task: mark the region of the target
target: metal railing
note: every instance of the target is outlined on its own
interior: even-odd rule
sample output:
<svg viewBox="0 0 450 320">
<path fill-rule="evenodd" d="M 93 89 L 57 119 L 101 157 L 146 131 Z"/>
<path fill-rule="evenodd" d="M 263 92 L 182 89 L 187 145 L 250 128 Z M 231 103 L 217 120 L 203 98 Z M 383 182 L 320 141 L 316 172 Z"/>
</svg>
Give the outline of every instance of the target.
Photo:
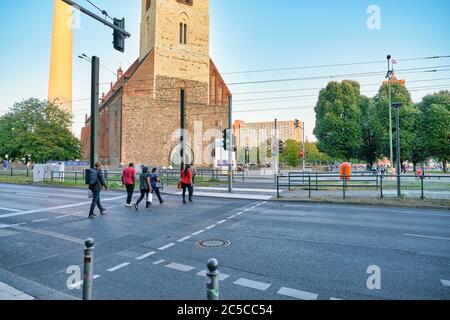
<svg viewBox="0 0 450 320">
<path fill-rule="evenodd" d="M 286 175 L 281 175 L 276 177 L 277 193 L 277 197 L 281 199 L 281 192 L 283 188 L 288 190 L 299 189 L 304 191 L 308 191 L 308 197 L 312 198 L 313 192 L 326 191 L 335 191 L 341 193 L 343 198 L 347 197 L 349 192 L 353 191 L 370 190 L 375 191 L 378 197 L 383 198 L 389 194 L 388 190 L 397 190 L 397 175 L 385 175 L 361 173 L 354 173 L 349 177 L 344 178 L 337 174 L 307 173 L 309 172 L 291 172 Z M 400 175 L 401 192 L 416 193 L 424 200 L 427 192 L 431 194 L 434 193 L 443 198 L 450 198 L 450 175 Z"/>
</svg>

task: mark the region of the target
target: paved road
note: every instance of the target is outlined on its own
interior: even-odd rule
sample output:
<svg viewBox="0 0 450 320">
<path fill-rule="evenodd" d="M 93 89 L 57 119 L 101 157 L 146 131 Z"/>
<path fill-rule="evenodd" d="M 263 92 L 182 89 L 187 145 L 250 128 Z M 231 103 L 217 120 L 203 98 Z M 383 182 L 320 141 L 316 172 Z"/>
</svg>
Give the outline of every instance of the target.
<svg viewBox="0 0 450 320">
<path fill-rule="evenodd" d="M 81 290 L 67 288 L 67 269 L 70 265 L 81 265 L 84 239 L 92 236 L 96 241 L 94 299 L 161 299 L 202 300 L 205 296 L 205 280 L 203 276 L 207 259 L 214 257 L 220 261 L 222 274 L 221 299 L 325 299 L 450 299 L 450 211 L 366 207 L 338 205 L 298 204 L 232 199 L 196 198 L 194 204 L 183 206 L 178 196 L 166 196 L 167 204 L 163 206 L 155 204 L 151 211 L 134 211 L 123 206 L 124 194 L 115 192 L 102 193 L 109 215 L 92 221 L 87 219 L 87 192 L 83 190 L 7 185 L 0 185 L 0 283 L 38 299 L 65 299 L 81 297 Z M 369 290 L 367 268 L 375 265 L 381 269 L 381 290 Z M 203 248 L 196 245 L 199 240 L 226 240 L 230 242 L 229 247 Z"/>
</svg>

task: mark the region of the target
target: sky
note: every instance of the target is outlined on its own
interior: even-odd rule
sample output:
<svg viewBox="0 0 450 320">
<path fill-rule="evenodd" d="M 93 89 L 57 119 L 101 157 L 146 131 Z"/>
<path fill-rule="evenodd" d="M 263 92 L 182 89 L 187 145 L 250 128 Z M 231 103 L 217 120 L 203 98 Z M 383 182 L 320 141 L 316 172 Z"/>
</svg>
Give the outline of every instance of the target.
<svg viewBox="0 0 450 320">
<path fill-rule="evenodd" d="M 304 123 L 308 140 L 314 140 L 313 133 L 315 121 L 314 108 L 319 90 L 332 80 L 354 79 L 362 83 L 362 94 L 373 96 L 384 79 L 385 74 L 338 77 L 342 75 L 388 70 L 386 62 L 315 68 L 296 68 L 340 64 L 383 61 L 389 53 L 400 62 L 396 66 L 399 78 L 406 80 L 414 101 L 418 102 L 424 96 L 443 89 L 450 89 L 450 58 L 403 61 L 408 59 L 433 56 L 450 55 L 450 0 L 320 0 L 316 1 L 298 0 L 259 1 L 253 0 L 210 0 L 211 31 L 210 38 L 210 54 L 233 94 L 234 119 L 248 122 L 301 119 Z M 32 97 L 47 99 L 53 8 L 53 0 L 0 0 L 0 38 L 2 42 L 0 53 L 0 115 L 5 113 L 14 103 Z M 74 30 L 73 75 L 73 91 L 74 133 L 79 136 L 85 115 L 89 110 L 89 101 L 90 91 L 90 64 L 76 57 L 81 54 L 98 55 L 103 66 L 115 71 L 120 66 L 126 70 L 139 56 L 140 0 L 92 0 L 96 5 L 105 10 L 113 17 L 126 18 L 126 28 L 133 36 L 126 41 L 126 52 L 122 54 L 112 49 L 112 31 L 89 17 L 81 15 L 78 29 Z M 324 76 L 328 78 L 252 84 L 241 83 L 269 80 L 307 78 Z M 105 68 L 101 68 L 101 84 L 115 80 L 115 76 Z M 86 0 L 75 0 L 81 5 L 96 11 Z M 426 68 L 414 73 L 400 70 L 413 68 Z M 440 71 L 433 73 L 423 71 L 437 66 Z M 379 12 L 380 20 L 375 20 L 373 5 Z M 259 72 L 262 70 L 292 68 L 296 69 Z M 110 85 L 101 85 L 101 92 L 106 92 Z"/>
</svg>

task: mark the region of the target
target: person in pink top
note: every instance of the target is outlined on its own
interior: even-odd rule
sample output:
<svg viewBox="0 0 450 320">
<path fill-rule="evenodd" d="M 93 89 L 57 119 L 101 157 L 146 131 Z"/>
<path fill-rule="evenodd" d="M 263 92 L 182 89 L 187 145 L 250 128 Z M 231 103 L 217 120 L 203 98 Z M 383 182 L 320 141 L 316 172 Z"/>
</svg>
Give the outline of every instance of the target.
<svg viewBox="0 0 450 320">
<path fill-rule="evenodd" d="M 134 191 L 136 180 L 136 171 L 133 163 L 130 163 L 128 167 L 123 170 L 122 177 L 122 181 L 126 188 L 127 192 L 127 198 L 126 207 L 132 207 L 132 199 Z"/>
</svg>

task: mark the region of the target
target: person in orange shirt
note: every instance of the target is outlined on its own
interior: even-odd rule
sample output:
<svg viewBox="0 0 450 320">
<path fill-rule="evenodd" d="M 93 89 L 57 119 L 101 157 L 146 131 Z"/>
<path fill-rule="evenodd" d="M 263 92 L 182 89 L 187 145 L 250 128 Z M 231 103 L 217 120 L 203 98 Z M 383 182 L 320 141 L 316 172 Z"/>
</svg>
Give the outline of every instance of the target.
<svg viewBox="0 0 450 320">
<path fill-rule="evenodd" d="M 183 198 L 183 203 L 186 204 L 185 193 L 186 195 L 186 189 L 190 190 L 189 191 L 189 202 L 193 202 L 192 198 L 193 196 L 193 172 L 190 165 L 186 165 L 181 172 L 181 179 L 180 181 L 182 186 L 183 192 L 182 194 Z"/>
<path fill-rule="evenodd" d="M 340 171 L 340 179 L 343 180 L 349 180 L 351 179 L 351 175 L 352 169 L 350 163 L 346 160 L 341 164 Z"/>
</svg>

